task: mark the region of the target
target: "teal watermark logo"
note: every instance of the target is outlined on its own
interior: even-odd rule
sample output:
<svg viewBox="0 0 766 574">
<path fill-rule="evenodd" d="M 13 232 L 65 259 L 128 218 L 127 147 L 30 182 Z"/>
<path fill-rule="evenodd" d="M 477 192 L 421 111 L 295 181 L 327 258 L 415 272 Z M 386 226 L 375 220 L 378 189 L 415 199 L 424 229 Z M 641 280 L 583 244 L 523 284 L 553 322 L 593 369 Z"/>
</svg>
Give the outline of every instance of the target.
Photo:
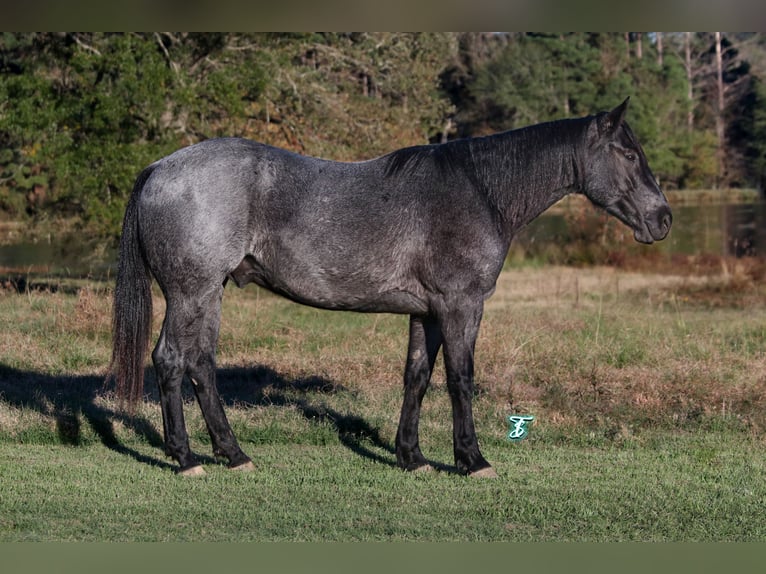
<svg viewBox="0 0 766 574">
<path fill-rule="evenodd" d="M 510 424 L 510 429 L 507 438 L 513 442 L 518 442 L 528 437 L 529 431 L 528 425 L 536 418 L 532 415 L 511 415 L 507 418 Z"/>
</svg>

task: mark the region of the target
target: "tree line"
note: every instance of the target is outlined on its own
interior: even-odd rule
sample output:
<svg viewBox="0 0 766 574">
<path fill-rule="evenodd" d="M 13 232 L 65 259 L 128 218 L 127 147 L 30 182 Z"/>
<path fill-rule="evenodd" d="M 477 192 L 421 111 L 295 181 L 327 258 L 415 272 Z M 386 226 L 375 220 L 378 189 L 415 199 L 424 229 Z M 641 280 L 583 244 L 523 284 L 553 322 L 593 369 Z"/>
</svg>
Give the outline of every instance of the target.
<svg viewBox="0 0 766 574">
<path fill-rule="evenodd" d="M 665 188 L 764 187 L 766 168 L 766 35 L 755 33 L 324 33 L 3 33 L 0 42 L 0 217 L 17 219 L 51 215 L 76 217 L 93 233 L 115 235 L 136 174 L 149 163 L 178 148 L 211 137 L 237 135 L 308 154 L 342 160 L 366 159 L 405 146 L 480 135 L 558 118 L 584 115 L 611 108 L 630 95 L 629 121 L 642 143 L 655 173 Z"/>
</svg>

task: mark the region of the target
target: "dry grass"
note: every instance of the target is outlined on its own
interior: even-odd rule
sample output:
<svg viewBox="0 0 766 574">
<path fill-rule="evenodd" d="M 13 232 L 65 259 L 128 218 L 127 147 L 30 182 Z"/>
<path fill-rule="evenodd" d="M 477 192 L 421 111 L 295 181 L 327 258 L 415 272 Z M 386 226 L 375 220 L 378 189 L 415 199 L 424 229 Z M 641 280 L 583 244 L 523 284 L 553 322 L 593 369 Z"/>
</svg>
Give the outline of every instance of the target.
<svg viewBox="0 0 766 574">
<path fill-rule="evenodd" d="M 550 268 L 504 273 L 496 297 L 490 304 L 479 349 L 485 354 L 479 364 L 478 378 L 497 405 L 504 403 L 511 410 L 542 413 L 545 419 L 564 428 L 586 427 L 616 438 L 649 428 L 690 428 L 701 425 L 719 425 L 739 428 L 760 435 L 766 426 L 766 286 L 763 281 L 763 263 L 755 261 L 717 261 L 718 273 L 696 274 L 694 266 L 676 266 L 676 275 L 625 272 L 614 268 L 597 269 Z"/>
<path fill-rule="evenodd" d="M 536 413 L 538 433 L 560 436 L 576 433 L 619 441 L 650 429 L 686 429 L 717 425 L 761 435 L 766 426 L 766 291 L 763 264 L 755 261 L 690 261 L 653 272 L 638 272 L 612 268 L 545 267 L 508 269 L 501 275 L 495 295 L 489 300 L 477 348 L 477 424 L 488 440 L 503 440 L 506 416 L 514 411 Z M 355 417 L 392 441 L 398 419 L 407 331 L 407 317 L 325 312 L 295 305 L 258 289 L 227 290 L 219 349 L 219 383 L 235 426 L 256 442 L 266 441 L 270 433 L 299 436 L 311 418 L 337 425 L 339 417 Z M 60 412 L 76 412 L 79 400 L 103 413 L 115 413 L 115 405 L 101 385 L 110 353 L 110 295 L 102 285 L 76 284 L 19 290 L 10 286 L 0 291 L 0 393 L 14 399 L 0 401 L 0 429 L 6 437 L 45 418 L 51 433 L 61 424 Z M 440 359 L 424 409 L 423 430 L 449 443 L 451 417 Z M 205 441 L 204 424 L 195 409 L 189 409 L 189 423 L 198 439 Z M 158 408 L 149 402 L 142 417 L 160 429 Z M 154 328 L 157 336 L 165 308 L 161 296 L 156 298 Z M 147 390 L 151 401 L 157 400 L 150 369 Z M 28 404 L 38 405 L 31 413 L 24 410 Z"/>
</svg>

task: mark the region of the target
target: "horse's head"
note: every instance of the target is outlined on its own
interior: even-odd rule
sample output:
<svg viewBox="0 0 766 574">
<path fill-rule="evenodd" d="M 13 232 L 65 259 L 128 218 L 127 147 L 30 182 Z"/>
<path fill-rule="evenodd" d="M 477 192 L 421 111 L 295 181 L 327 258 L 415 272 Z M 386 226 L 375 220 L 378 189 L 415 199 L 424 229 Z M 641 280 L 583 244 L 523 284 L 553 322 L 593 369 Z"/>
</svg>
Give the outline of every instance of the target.
<svg viewBox="0 0 766 574">
<path fill-rule="evenodd" d="M 633 229 L 635 240 L 649 244 L 666 237 L 671 227 L 672 213 L 667 201 L 650 169 L 644 152 L 624 119 L 628 98 L 612 111 L 599 114 L 593 118 L 588 128 L 587 143 L 581 186 L 582 192 L 595 204 L 601 207 Z"/>
</svg>

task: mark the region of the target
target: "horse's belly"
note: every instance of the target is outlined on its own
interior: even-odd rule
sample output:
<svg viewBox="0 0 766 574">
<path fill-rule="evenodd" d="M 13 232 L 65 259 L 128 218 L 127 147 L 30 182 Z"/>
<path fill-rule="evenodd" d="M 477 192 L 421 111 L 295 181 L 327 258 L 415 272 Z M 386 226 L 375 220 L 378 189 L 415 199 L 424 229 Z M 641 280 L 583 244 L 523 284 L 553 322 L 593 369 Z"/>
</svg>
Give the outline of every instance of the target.
<svg viewBox="0 0 766 574">
<path fill-rule="evenodd" d="M 376 293 L 369 296 L 355 299 L 350 299 L 341 306 L 336 305 L 332 306 L 326 306 L 325 308 L 350 310 L 362 312 L 394 313 L 407 314 L 422 314 L 428 312 L 428 306 L 425 300 L 410 292 L 401 290 L 393 290 L 391 291 Z"/>
<path fill-rule="evenodd" d="M 324 271 L 318 272 L 296 266 L 289 267 L 289 272 L 280 272 L 274 268 L 265 266 L 249 254 L 229 275 L 240 288 L 251 282 L 294 301 L 319 308 L 333 310 L 350 310 L 364 312 L 415 314 L 425 313 L 428 309 L 427 301 L 417 289 L 397 284 L 390 276 L 384 282 L 358 275 Z"/>
</svg>

